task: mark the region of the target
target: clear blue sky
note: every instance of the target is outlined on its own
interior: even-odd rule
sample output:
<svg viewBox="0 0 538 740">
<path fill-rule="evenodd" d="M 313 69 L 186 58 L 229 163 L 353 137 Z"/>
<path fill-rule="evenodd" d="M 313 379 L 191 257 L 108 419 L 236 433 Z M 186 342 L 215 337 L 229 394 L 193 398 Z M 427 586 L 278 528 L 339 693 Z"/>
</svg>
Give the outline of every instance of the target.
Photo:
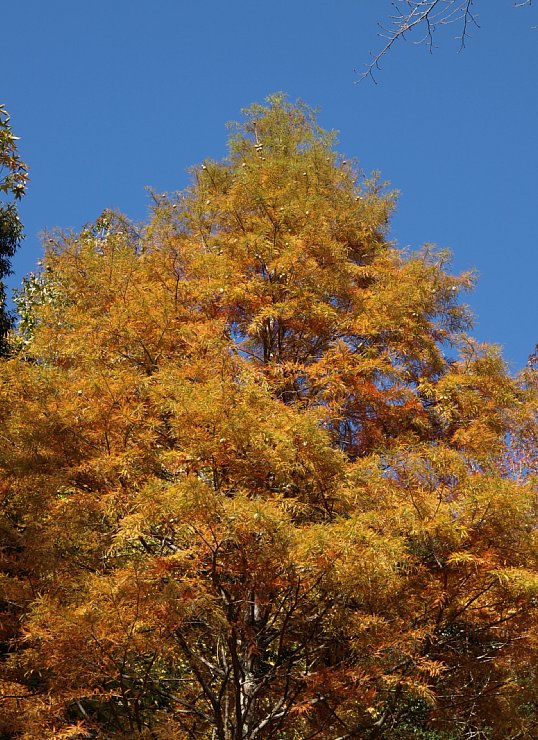
<svg viewBox="0 0 538 740">
<path fill-rule="evenodd" d="M 482 28 L 473 30 L 465 51 L 459 54 L 455 27 L 439 33 L 434 54 L 412 43 L 399 44 L 385 60 L 376 84 L 353 85 L 371 50 L 379 49 L 377 22 L 391 11 L 389 0 L 274 0 L 264 3 L 241 0 L 91 0 L 11 0 L 0 9 L 2 52 L 1 102 L 5 102 L 31 171 L 31 188 L 20 209 L 28 236 L 15 260 L 12 287 L 36 265 L 42 251 L 37 235 L 44 227 L 79 227 L 95 219 L 105 207 L 119 208 L 134 219 L 143 219 L 147 208 L 146 184 L 160 191 L 182 189 L 188 182 L 187 168 L 206 157 L 221 158 L 225 153 L 226 121 L 239 118 L 240 109 L 280 89 L 321 109 L 321 125 L 340 131 L 339 148 L 368 171 L 377 169 L 402 193 L 391 233 L 400 246 L 416 247 L 430 241 L 453 250 L 455 270 L 477 268 L 479 284 L 468 300 L 476 316 L 475 337 L 502 345 L 513 371 L 523 366 L 537 339 L 536 320 L 538 313 L 538 29 L 538 6 L 514 10 L 511 0 L 474 0 Z"/>
</svg>

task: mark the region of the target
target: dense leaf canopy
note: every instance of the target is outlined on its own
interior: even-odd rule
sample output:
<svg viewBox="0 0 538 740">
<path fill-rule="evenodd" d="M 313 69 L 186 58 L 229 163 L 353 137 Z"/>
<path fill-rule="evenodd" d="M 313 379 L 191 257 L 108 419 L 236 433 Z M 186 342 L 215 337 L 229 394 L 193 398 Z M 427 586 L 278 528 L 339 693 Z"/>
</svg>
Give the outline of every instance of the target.
<svg viewBox="0 0 538 740">
<path fill-rule="evenodd" d="M 386 239 L 394 197 L 333 150 L 334 137 L 318 128 L 313 111 L 274 95 L 265 106 L 252 106 L 232 132 L 228 159 L 193 168 L 191 188 L 177 195 L 157 195 L 148 224 L 136 226 L 111 211 L 79 234 L 51 234 L 41 271 L 27 279 L 17 298 L 21 319 L 9 359 L 3 360 L 0 390 L 2 531 L 2 737 L 185 738 L 251 739 L 258 738 L 532 738 L 536 733 L 537 509 L 535 480 L 536 372 L 531 365 L 521 378 L 511 378 L 497 350 L 477 345 L 467 334 L 471 320 L 459 294 L 472 285 L 472 276 L 447 273 L 447 254 L 430 247 L 406 255 Z"/>
</svg>

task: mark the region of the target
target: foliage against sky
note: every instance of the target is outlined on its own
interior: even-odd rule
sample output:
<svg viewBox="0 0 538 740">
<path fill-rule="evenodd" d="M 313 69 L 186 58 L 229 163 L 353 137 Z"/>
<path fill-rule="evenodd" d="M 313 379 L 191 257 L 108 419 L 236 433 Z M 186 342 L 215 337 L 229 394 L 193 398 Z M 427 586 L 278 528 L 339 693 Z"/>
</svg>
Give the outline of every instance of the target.
<svg viewBox="0 0 538 740">
<path fill-rule="evenodd" d="M 497 350 L 473 342 L 461 293 L 472 286 L 472 275 L 450 275 L 447 254 L 428 247 L 405 254 L 386 239 L 395 197 L 334 150 L 333 136 L 319 128 L 312 110 L 274 95 L 266 105 L 253 105 L 231 133 L 228 158 L 194 167 L 190 188 L 176 195 L 157 194 L 149 222 L 138 226 L 111 210 L 79 233 L 49 235 L 42 270 L 28 279 L 17 300 L 24 321 L 13 339 L 13 357 L 3 361 L 0 387 L 3 605 L 2 730 L 13 737 L 176 738 L 427 738 L 431 740 L 532 737 L 536 730 L 537 509 L 532 439 L 536 439 L 536 381 L 532 366 L 520 379 L 511 378 Z"/>
<path fill-rule="evenodd" d="M 5 352 L 5 335 L 12 323 L 6 304 L 5 277 L 11 273 L 11 260 L 22 239 L 22 227 L 14 201 L 19 200 L 25 193 L 28 178 L 27 169 L 18 152 L 17 143 L 18 137 L 13 133 L 9 115 L 4 105 L 0 105 L 0 353 Z M 7 195 L 8 201 L 3 202 Z"/>
<path fill-rule="evenodd" d="M 538 60 L 536 5 L 514 10 L 512 0 L 474 0 L 479 29 L 472 26 L 465 50 L 459 54 L 461 24 L 439 27 L 431 55 L 426 45 L 415 45 L 421 33 L 394 47 L 383 63 L 377 84 L 354 84 L 383 41 L 376 35 L 394 10 L 391 0 L 340 0 L 336 8 L 322 0 L 272 1 L 271 11 L 250 1 L 186 3 L 164 0 L 150 5 L 146 0 L 95 0 L 87 4 L 58 0 L 2 3 L 3 49 L 10 71 L 2 79 L 2 98 L 11 114 L 24 160 L 31 164 L 32 186 L 19 209 L 26 232 L 24 246 L 15 256 L 9 286 L 16 289 L 41 256 L 40 231 L 60 226 L 78 230 L 106 208 L 117 208 L 137 221 L 147 216 L 146 184 L 161 192 L 187 186 L 186 167 L 208 155 L 219 160 L 226 151 L 222 125 L 242 107 L 280 88 L 319 107 L 322 126 L 341 130 L 340 148 L 357 156 L 366 172 L 377 169 L 401 191 L 390 237 L 413 249 L 428 241 L 453 250 L 455 272 L 477 269 L 481 279 L 468 300 L 477 319 L 474 332 L 480 340 L 500 344 L 513 372 L 523 367 L 536 341 L 538 224 L 534 216 L 538 186 L 538 149 L 534 146 L 538 115 L 535 79 Z"/>
</svg>

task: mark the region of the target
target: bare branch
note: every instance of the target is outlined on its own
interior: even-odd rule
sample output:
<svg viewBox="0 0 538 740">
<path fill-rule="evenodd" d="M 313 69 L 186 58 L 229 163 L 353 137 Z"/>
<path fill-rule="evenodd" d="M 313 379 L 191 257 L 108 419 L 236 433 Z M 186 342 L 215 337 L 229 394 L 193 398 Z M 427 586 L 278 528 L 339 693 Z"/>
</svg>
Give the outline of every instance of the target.
<svg viewBox="0 0 538 740">
<path fill-rule="evenodd" d="M 358 82 L 369 76 L 376 83 L 374 72 L 380 68 L 380 62 L 383 58 L 399 40 L 404 40 L 415 31 L 422 30 L 424 35 L 416 43 L 425 43 L 432 53 L 434 46 L 434 34 L 439 27 L 454 24 L 460 24 L 461 31 L 457 37 L 460 41 L 460 49 L 464 48 L 466 40 L 469 35 L 469 28 L 472 24 L 478 27 L 477 19 L 473 11 L 474 0 L 394 0 L 393 4 L 395 11 L 387 27 L 380 25 L 381 30 L 379 36 L 385 40 L 384 46 L 377 54 L 373 55 L 371 61 L 359 76 Z M 532 0 L 525 0 L 517 6 L 531 4 Z"/>
</svg>

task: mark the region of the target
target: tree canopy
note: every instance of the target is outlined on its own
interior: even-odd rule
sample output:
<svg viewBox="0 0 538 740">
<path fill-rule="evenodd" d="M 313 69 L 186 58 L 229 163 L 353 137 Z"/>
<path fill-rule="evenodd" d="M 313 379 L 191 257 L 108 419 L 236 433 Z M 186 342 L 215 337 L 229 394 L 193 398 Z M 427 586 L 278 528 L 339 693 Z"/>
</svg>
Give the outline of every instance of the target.
<svg viewBox="0 0 538 740">
<path fill-rule="evenodd" d="M 537 518 L 536 479 L 536 368 L 531 364 L 520 378 L 511 378 L 497 349 L 476 344 L 469 335 L 471 319 L 459 295 L 472 286 L 472 275 L 450 275 L 447 254 L 428 245 L 414 254 L 401 251 L 386 236 L 395 196 L 334 150 L 334 135 L 319 129 L 313 110 L 278 95 L 245 111 L 243 121 L 232 128 L 228 158 L 192 168 L 192 184 L 184 193 L 156 195 L 148 223 L 138 225 L 109 210 L 80 233 L 51 234 L 40 272 L 27 278 L 17 300 L 22 321 L 11 337 L 11 356 L 1 361 L 0 408 L 1 569 L 3 737 L 106 738 L 383 738 L 532 738 L 536 730 Z"/>
</svg>

